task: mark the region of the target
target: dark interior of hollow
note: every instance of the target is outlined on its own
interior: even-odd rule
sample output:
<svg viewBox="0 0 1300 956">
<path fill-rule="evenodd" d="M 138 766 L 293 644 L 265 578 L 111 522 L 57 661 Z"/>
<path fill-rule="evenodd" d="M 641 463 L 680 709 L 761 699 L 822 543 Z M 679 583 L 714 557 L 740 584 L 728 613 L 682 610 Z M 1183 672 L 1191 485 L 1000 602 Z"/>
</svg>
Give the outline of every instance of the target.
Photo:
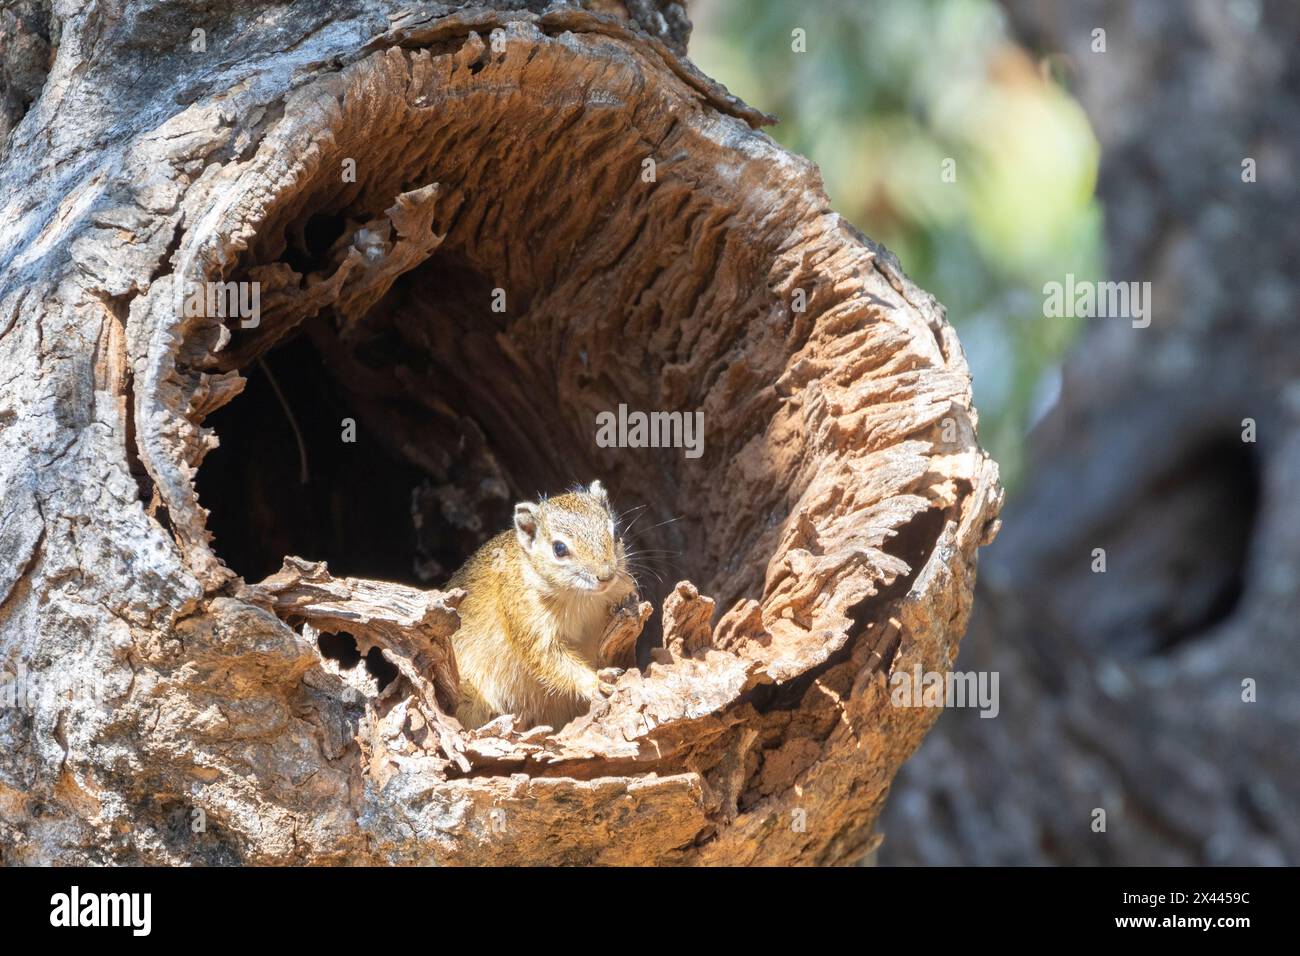
<svg viewBox="0 0 1300 956">
<path fill-rule="evenodd" d="M 220 437 L 220 447 L 208 456 L 198 474 L 200 500 L 210 509 L 209 528 L 215 536 L 214 545 L 224 562 L 248 581 L 258 581 L 279 569 L 286 554 L 327 561 L 333 573 L 425 585 L 416 572 L 417 537 L 411 514 L 412 497 L 427 475 L 418 467 L 389 452 L 370 429 L 358 423 L 353 444 L 343 442 L 344 419 L 357 417 L 346 391 L 330 376 L 307 336 L 299 335 L 244 372 L 248 381 L 243 394 L 205 421 Z M 268 367 L 297 424 L 306 450 L 307 482 L 302 482 L 302 463 L 294 428 L 267 374 Z"/>
<path fill-rule="evenodd" d="M 221 440 L 199 468 L 198 487 L 217 555 L 248 582 L 278 571 L 286 554 L 327 562 L 333 574 L 387 580 L 424 588 L 439 587 L 486 539 L 509 526 L 515 500 L 555 493 L 601 477 L 616 509 L 629 514 L 628 549 L 654 549 L 665 553 L 640 559 L 649 568 L 636 574 L 644 597 L 659 607 L 668 588 L 693 572 L 677 554 L 686 552 L 686 531 L 674 523 L 672 481 L 654 484 L 664 466 L 646 467 L 648 449 L 595 449 L 593 425 L 559 403 L 548 368 L 513 369 L 496 341 L 513 317 L 490 313 L 491 284 L 453 254 L 434 258 L 399 278 L 384 299 L 369 312 L 355 341 L 341 342 L 335 315 L 325 312 L 309 320 L 241 372 L 247 380 L 243 393 L 205 419 Z M 303 232 L 312 246 L 328 245 L 330 221 L 318 219 Z M 641 638 L 642 663 L 661 633 L 657 613 Z M 312 249 L 285 252 L 284 260 L 306 270 Z M 343 441 L 346 419 L 355 421 L 354 441 Z M 609 394 L 606 405 L 615 408 L 620 396 Z M 636 488 L 626 488 L 629 473 L 637 476 Z"/>
</svg>

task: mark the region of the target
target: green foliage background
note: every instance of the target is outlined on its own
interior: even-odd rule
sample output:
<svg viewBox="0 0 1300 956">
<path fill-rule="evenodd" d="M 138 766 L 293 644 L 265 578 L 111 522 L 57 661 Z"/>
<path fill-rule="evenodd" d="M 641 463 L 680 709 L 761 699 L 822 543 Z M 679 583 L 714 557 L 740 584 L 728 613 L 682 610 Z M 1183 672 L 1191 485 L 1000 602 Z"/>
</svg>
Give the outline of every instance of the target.
<svg viewBox="0 0 1300 956">
<path fill-rule="evenodd" d="M 781 118 L 770 135 L 819 164 L 835 210 L 898 254 L 905 270 L 945 305 L 971 362 L 983 444 L 1001 464 L 1005 482 L 1013 489 L 1023 469 L 1024 437 L 1035 416 L 1049 405 L 1059 381 L 1059 360 L 1078 331 L 1078 320 L 1043 317 L 1043 285 L 1073 272 L 1077 279 L 1101 278 L 1100 210 L 1093 198 L 1099 148 L 1082 108 L 1009 37 L 1001 10 L 990 0 L 694 0 L 689 9 L 694 24 L 691 59 L 742 99 Z M 804 31 L 805 52 L 796 52 L 797 30 Z"/>
</svg>

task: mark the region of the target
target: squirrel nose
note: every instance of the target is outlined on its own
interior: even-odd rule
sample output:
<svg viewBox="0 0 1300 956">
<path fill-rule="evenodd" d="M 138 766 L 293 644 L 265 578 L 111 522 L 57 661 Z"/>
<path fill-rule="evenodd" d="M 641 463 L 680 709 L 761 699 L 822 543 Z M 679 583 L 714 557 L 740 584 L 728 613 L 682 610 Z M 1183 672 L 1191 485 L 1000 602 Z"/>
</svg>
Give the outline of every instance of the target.
<svg viewBox="0 0 1300 956">
<path fill-rule="evenodd" d="M 613 578 L 615 574 L 615 567 L 611 564 L 606 564 L 598 572 L 598 580 L 602 583 L 607 582 Z"/>
</svg>

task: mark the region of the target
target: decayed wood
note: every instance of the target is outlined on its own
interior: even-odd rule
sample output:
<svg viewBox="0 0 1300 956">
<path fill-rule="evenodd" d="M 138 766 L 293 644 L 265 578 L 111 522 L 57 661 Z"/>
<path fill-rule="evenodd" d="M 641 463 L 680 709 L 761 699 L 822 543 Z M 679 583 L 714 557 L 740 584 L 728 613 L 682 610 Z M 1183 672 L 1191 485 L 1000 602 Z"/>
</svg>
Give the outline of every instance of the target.
<svg viewBox="0 0 1300 956">
<path fill-rule="evenodd" d="M 0 714 L 0 851 L 12 862 L 841 863 L 865 853 L 891 778 L 930 726 L 934 712 L 891 708 L 884 682 L 890 667 L 943 669 L 953 657 L 969 611 L 976 550 L 997 528 L 997 469 L 978 448 L 966 363 L 939 306 L 904 276 L 893 258 L 830 212 L 814 168 L 755 130 L 766 118 L 727 95 L 682 57 L 686 22 L 675 2 L 512 11 L 370 3 L 294 4 L 295 35 L 212 20 L 202 70 L 188 59 L 193 13 L 169 4 L 130 2 L 122 14 L 72 14 L 43 92 L 8 138 L 0 169 L 8 227 L 0 238 L 0 367 L 9 372 L 0 407 L 0 653 L 43 674 L 97 673 L 107 686 L 102 699 L 39 700 L 30 712 Z M 591 713 L 562 728 L 518 728 L 509 716 L 466 732 L 448 715 L 456 595 L 331 574 L 306 553 L 263 582 L 243 582 L 212 538 L 208 511 L 231 506 L 220 493 L 200 501 L 195 482 L 218 438 L 204 420 L 240 395 L 250 363 L 286 341 L 305 341 L 377 442 L 431 477 L 447 534 L 490 533 L 499 503 L 600 474 L 623 504 L 647 505 L 650 545 L 681 554 L 675 576 L 644 594 L 661 615 L 662 640 L 644 669 L 629 668 Z M 702 410 L 708 428 L 702 457 L 596 447 L 589 428 L 596 412 L 618 406 Z M 402 676 L 379 692 L 320 657 L 316 637 L 333 630 L 380 648 Z M 189 290 L 214 281 L 260 283 L 262 314 L 256 327 L 183 309 Z M 610 658 L 629 654 L 646 615 L 640 606 L 610 628 Z M 208 829 L 179 832 L 172 820 L 202 808 Z M 93 110 L 73 106 L 91 90 L 115 92 Z M 488 310 L 493 288 L 505 291 L 506 313 Z M 142 23 L 152 32 L 148 51 L 130 41 Z M 238 27 L 238 52 L 221 44 Z"/>
<path fill-rule="evenodd" d="M 438 728 L 438 745 L 461 770 L 469 770 L 455 735 L 458 726 L 449 720 L 458 699 L 459 676 L 450 639 L 459 622 L 456 610 L 465 592 L 427 592 L 390 583 L 351 579 L 334 580 L 324 565 L 287 556 L 282 571 L 257 585 L 242 588 L 239 597 L 249 603 L 267 606 L 291 625 L 307 623 L 313 636 L 323 631 L 345 634 L 355 640 L 359 654 L 366 655 L 373 646 L 384 649 L 385 656 L 414 691 L 422 708 L 422 724 Z"/>
<path fill-rule="evenodd" d="M 653 604 L 647 601 L 629 601 L 615 610 L 598 648 L 598 664 L 602 667 L 619 668 L 624 669 L 636 666 L 636 655 L 637 641 L 654 609 Z"/>
</svg>

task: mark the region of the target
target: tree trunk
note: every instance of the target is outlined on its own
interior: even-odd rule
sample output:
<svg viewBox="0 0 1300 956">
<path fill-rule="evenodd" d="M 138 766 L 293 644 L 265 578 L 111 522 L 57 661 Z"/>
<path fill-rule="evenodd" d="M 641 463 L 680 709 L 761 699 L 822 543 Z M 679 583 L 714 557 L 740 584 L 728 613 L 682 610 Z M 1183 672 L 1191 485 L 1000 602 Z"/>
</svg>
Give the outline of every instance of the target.
<svg viewBox="0 0 1300 956">
<path fill-rule="evenodd" d="M 413 6 L 369 0 L 221 6 L 130 0 L 63 15 L 37 2 L 3 15 L 15 65 L 6 54 L 0 293 L 0 651 L 12 703 L 0 711 L 0 856 L 8 863 L 839 863 L 867 852 L 890 780 L 931 724 L 934 710 L 890 707 L 885 677 L 893 667 L 945 670 L 965 629 L 977 546 L 993 535 L 1000 498 L 995 467 L 978 448 L 966 363 L 939 306 L 903 276 L 894 260 L 830 211 L 815 168 L 757 131 L 765 117 L 726 94 L 684 59 L 689 24 L 677 2 Z M 643 545 L 681 554 L 665 582 L 642 581 L 655 614 L 613 696 L 564 728 L 517 728 L 509 717 L 467 732 L 453 718 L 457 673 L 449 642 L 462 592 L 431 589 L 505 520 L 514 499 L 601 476 L 619 506 L 645 505 Z M 620 407 L 703 412 L 704 450 L 604 448 L 595 441 L 595 415 Z M 626 647 L 644 620 L 633 613 L 609 640 Z"/>
<path fill-rule="evenodd" d="M 1300 313 L 1300 249 L 1294 237 L 1296 171 L 1300 168 L 1300 78 L 1295 57 L 1300 11 L 1296 4 L 1131 4 L 1073 1 L 1007 4 L 1022 35 L 1071 75 L 1103 146 L 1099 192 L 1106 214 L 1110 279 L 1151 282 L 1152 321 L 1148 329 L 1111 319 L 1095 319 L 1066 362 L 1059 402 L 1033 435 L 1031 478 L 1008 509 L 1004 531 L 985 557 L 979 599 L 960 667 L 1000 671 L 1003 710 L 996 721 L 961 712 L 947 715 L 898 781 L 881 858 L 890 863 L 979 864 L 1256 865 L 1300 862 L 1300 712 L 1293 703 L 1300 666 L 1300 391 Z M 1106 810 L 1105 833 L 1094 832 L 1097 809 Z M 1095 573 L 1095 549 L 1105 551 L 1105 573 Z M 1094 50 L 1096 29 L 1105 30 L 1105 52 Z"/>
</svg>

